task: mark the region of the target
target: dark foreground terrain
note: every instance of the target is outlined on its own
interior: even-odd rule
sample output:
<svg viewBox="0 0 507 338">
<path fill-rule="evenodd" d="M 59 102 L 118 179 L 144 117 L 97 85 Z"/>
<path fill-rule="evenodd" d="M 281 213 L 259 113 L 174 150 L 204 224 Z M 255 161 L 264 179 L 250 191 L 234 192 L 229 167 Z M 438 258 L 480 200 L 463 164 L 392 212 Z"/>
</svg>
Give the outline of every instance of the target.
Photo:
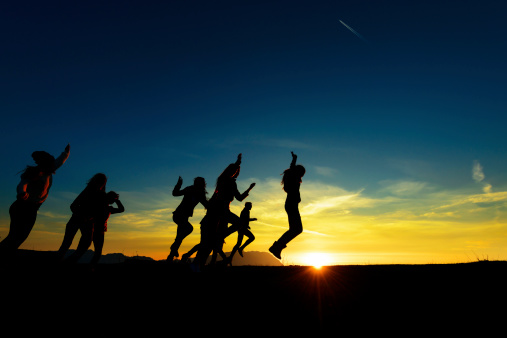
<svg viewBox="0 0 507 338">
<path fill-rule="evenodd" d="M 63 266 L 53 263 L 47 257 L 33 256 L 19 258 L 16 264 L 3 262 L 0 268 L 2 329 L 7 331 L 11 326 L 21 334 L 44 333 L 61 336 L 88 335 L 190 337 L 202 334 L 229 336 L 261 334 L 268 337 L 325 330 L 334 336 L 359 337 L 371 334 L 387 334 L 401 336 L 455 336 L 460 333 L 474 333 L 483 338 L 499 329 L 504 331 L 507 320 L 507 261 L 488 261 L 460 264 L 432 265 L 372 265 L 324 267 L 320 270 L 299 266 L 278 267 L 256 266 L 220 267 L 195 273 L 185 264 L 169 264 L 165 262 L 130 260 L 117 264 L 101 264 L 93 271 L 85 264 Z"/>
</svg>

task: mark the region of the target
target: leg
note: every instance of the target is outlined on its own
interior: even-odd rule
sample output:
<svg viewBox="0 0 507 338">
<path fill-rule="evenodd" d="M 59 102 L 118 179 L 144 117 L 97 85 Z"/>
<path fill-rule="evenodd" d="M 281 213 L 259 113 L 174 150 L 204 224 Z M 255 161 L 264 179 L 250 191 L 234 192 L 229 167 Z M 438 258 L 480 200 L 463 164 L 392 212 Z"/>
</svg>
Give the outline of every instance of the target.
<svg viewBox="0 0 507 338">
<path fill-rule="evenodd" d="M 186 253 L 182 255 L 181 262 L 185 263 L 193 254 L 199 250 L 200 243 L 197 243 L 192 249 Z"/>
<path fill-rule="evenodd" d="M 244 248 L 249 245 L 249 244 L 255 240 L 255 237 L 251 231 L 247 229 L 247 230 L 244 231 L 244 233 L 248 238 L 243 245 L 242 244 L 238 250 L 238 251 L 241 256 L 243 256 L 242 251 L 243 253 Z"/>
<path fill-rule="evenodd" d="M 227 224 L 228 226 L 228 217 L 224 217 L 219 221 L 218 226 L 218 231 L 216 232 L 214 240 L 214 244 L 212 256 L 210 263 L 210 265 L 214 265 L 216 263 L 217 255 L 221 255 L 222 259 L 226 259 L 227 258 L 223 251 L 223 247 L 228 231 Z"/>
<path fill-rule="evenodd" d="M 173 220 L 177 225 L 177 234 L 174 242 L 171 246 L 171 251 L 167 259 L 168 261 L 172 261 L 175 257 L 179 257 L 178 250 L 182 242 L 187 236 L 191 234 L 193 230 L 193 226 L 189 222 L 187 217 L 179 217 L 173 215 Z"/>
<path fill-rule="evenodd" d="M 233 233 L 241 229 L 241 225 L 242 225 L 241 221 L 239 217 L 233 213 L 229 211 L 226 219 L 227 223 L 224 228 L 224 236 L 223 234 L 224 239 Z M 227 224 L 231 224 L 231 226 L 227 228 Z"/>
<path fill-rule="evenodd" d="M 74 215 L 72 215 L 66 226 L 64 237 L 64 238 L 60 247 L 57 253 L 57 258 L 59 259 L 63 259 L 63 258 L 69 249 L 76 234 L 79 229 L 79 219 Z"/>
<path fill-rule="evenodd" d="M 303 229 L 300 215 L 297 204 L 294 205 L 290 204 L 291 205 L 286 204 L 286 209 L 288 216 L 289 225 L 289 229 L 281 236 L 278 242 L 283 245 L 287 246 L 286 245 L 297 236 L 302 233 Z"/>
<path fill-rule="evenodd" d="M 274 243 L 269 249 L 272 254 L 279 259 L 281 259 L 281 252 L 286 246 L 289 242 L 297 236 L 303 231 L 301 217 L 298 208 L 298 203 L 289 203 L 285 202 L 285 207 L 288 217 L 289 225 L 289 229 L 281 236 L 279 240 Z"/>
<path fill-rule="evenodd" d="M 234 254 L 238 251 L 240 252 L 241 257 L 242 256 L 241 252 L 239 250 L 242 242 L 243 240 L 243 231 L 239 230 L 238 232 L 238 236 L 236 244 L 233 248 L 230 255 L 228 259 L 228 264 L 232 265 L 232 262 Z"/>
<path fill-rule="evenodd" d="M 215 244 L 214 241 L 216 234 L 216 223 L 214 219 L 210 217 L 205 216 L 201 222 L 201 238 L 200 242 L 194 249 L 197 247 L 197 251 L 194 263 L 200 268 L 204 267 L 209 256 L 213 250 Z"/>
<path fill-rule="evenodd" d="M 81 236 L 80 240 L 76 249 L 70 256 L 65 259 L 65 262 L 74 263 L 78 261 L 81 257 L 88 249 L 92 243 L 93 233 L 93 221 L 88 221 L 80 226 Z"/>
<path fill-rule="evenodd" d="M 5 254 L 13 254 L 28 237 L 35 223 L 38 209 L 39 209 L 40 205 L 25 201 L 16 200 L 9 209 L 9 213 L 11 219 L 9 232 L 5 239 L 0 244 L 0 253 Z"/>
<path fill-rule="evenodd" d="M 104 241 L 104 232 L 100 231 L 94 231 L 93 235 L 94 253 L 91 262 L 92 265 L 96 265 L 99 261 L 101 257 Z"/>
</svg>

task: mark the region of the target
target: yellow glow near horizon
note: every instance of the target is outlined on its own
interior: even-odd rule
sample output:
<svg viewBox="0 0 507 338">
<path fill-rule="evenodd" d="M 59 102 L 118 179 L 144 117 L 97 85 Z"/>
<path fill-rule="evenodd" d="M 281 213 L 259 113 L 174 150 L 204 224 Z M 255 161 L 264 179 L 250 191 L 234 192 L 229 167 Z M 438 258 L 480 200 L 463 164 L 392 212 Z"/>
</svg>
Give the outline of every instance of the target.
<svg viewBox="0 0 507 338">
<path fill-rule="evenodd" d="M 323 266 L 330 264 L 331 260 L 331 258 L 328 254 L 324 253 L 308 253 L 306 254 L 305 254 L 303 259 L 305 264 L 312 266 L 318 269 L 319 269 Z"/>
</svg>

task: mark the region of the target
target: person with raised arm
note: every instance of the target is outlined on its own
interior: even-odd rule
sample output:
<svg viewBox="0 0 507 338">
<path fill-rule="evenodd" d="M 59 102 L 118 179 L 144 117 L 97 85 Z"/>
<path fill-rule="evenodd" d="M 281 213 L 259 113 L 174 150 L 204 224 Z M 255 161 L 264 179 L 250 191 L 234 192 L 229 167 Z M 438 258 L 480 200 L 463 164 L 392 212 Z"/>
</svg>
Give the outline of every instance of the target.
<svg viewBox="0 0 507 338">
<path fill-rule="evenodd" d="M 289 168 L 284 171 L 281 183 L 285 192 L 287 193 L 285 204 L 285 209 L 288 216 L 289 229 L 276 241 L 272 245 L 269 250 L 276 258 L 281 259 L 281 251 L 286 248 L 287 244 L 302 232 L 303 228 L 298 206 L 301 201 L 300 190 L 300 185 L 302 182 L 302 178 L 305 173 L 305 168 L 301 165 L 296 165 L 297 157 L 292 151 L 292 160 Z"/>
<path fill-rule="evenodd" d="M 9 209 L 10 219 L 10 227 L 8 235 L 0 243 L 0 254 L 10 255 L 16 251 L 19 247 L 28 237 L 36 221 L 38 210 L 47 198 L 53 181 L 53 176 L 57 170 L 65 163 L 69 156 L 70 152 L 70 144 L 68 144 L 60 155 L 56 159 L 51 155 L 44 151 L 36 151 L 32 153 L 32 157 L 37 166 L 27 166 L 22 172 L 20 182 L 17 187 L 17 199 L 12 204 Z"/>
<path fill-rule="evenodd" d="M 199 177 L 194 178 L 194 184 L 186 187 L 181 191 L 183 180 L 180 176 L 176 185 L 173 190 L 172 195 L 175 196 L 183 196 L 182 201 L 173 213 L 173 220 L 177 227 L 176 237 L 170 248 L 171 250 L 167 258 L 167 261 L 173 261 L 174 257 L 179 257 L 178 249 L 185 238 L 193 232 L 193 226 L 189 221 L 189 217 L 192 217 L 194 209 L 198 203 L 201 203 L 206 209 L 208 204 L 205 178 Z"/>
<path fill-rule="evenodd" d="M 68 263 L 77 262 L 88 249 L 93 241 L 94 223 L 102 217 L 107 204 L 106 195 L 106 188 L 107 178 L 105 174 L 101 173 L 97 173 L 88 181 L 86 186 L 71 204 L 70 208 L 72 212 L 72 216 L 67 223 L 63 240 L 57 254 L 57 259 L 60 260 L 64 259 L 66 253 L 70 247 L 75 236 L 80 229 L 81 235 L 77 248 L 70 256 L 64 260 Z"/>
<path fill-rule="evenodd" d="M 235 199 L 242 201 L 247 197 L 255 185 L 255 183 L 251 184 L 248 189 L 241 193 L 238 190 L 236 180 L 239 174 L 242 157 L 242 154 L 239 154 L 235 163 L 230 163 L 217 179 L 214 193 L 209 202 L 207 212 L 205 217 L 201 222 L 201 239 L 195 261 L 198 266 L 204 266 L 209 255 L 213 251 L 212 259 L 210 264 L 214 264 L 217 254 L 223 254 L 222 248 L 227 232 L 227 226 L 229 223 L 234 224 L 240 222 L 239 217 L 230 211 L 230 203 Z"/>
<path fill-rule="evenodd" d="M 94 247 L 94 254 L 91 260 L 91 265 L 94 266 L 98 263 L 101 257 L 104 243 L 105 232 L 107 232 L 108 220 L 111 214 L 123 213 L 125 210 L 124 206 L 119 199 L 119 195 L 115 191 L 111 191 L 106 194 L 106 205 L 104 205 L 103 211 L 99 213 L 94 221 L 93 235 L 92 239 Z M 116 204 L 116 207 L 112 206 L 112 204 Z"/>
</svg>

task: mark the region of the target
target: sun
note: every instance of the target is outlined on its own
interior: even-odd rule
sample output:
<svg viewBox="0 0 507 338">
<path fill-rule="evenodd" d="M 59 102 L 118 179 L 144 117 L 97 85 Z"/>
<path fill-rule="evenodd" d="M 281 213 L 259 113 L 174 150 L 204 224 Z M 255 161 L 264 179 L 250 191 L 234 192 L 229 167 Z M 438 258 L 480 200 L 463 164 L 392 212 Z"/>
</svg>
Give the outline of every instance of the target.
<svg viewBox="0 0 507 338">
<path fill-rule="evenodd" d="M 322 267 L 330 264 L 331 260 L 329 255 L 325 253 L 306 253 L 304 257 L 304 263 L 317 269 L 319 269 Z"/>
</svg>

